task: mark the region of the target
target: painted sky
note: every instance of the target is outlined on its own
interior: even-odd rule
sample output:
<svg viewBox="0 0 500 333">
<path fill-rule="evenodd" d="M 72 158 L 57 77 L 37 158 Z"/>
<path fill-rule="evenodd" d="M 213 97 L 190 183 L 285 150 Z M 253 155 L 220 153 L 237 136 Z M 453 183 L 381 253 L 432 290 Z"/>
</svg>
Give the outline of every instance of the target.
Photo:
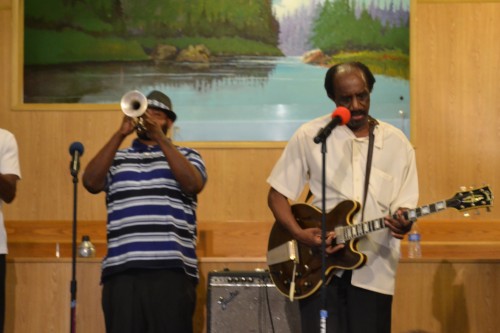
<svg viewBox="0 0 500 333">
<path fill-rule="evenodd" d="M 273 0 L 273 5 L 277 18 L 280 19 L 285 15 L 291 12 L 292 13 L 302 6 L 308 5 L 313 1 L 319 3 L 324 3 L 326 0 Z M 374 2 L 381 7 L 388 6 L 391 2 L 397 4 L 398 7 L 401 0 L 356 0 L 356 3 L 363 4 L 363 3 L 367 5 Z M 405 9 L 409 9 L 410 0 L 403 0 L 403 4 L 405 5 Z"/>
<path fill-rule="evenodd" d="M 313 1 L 318 2 L 320 1 L 323 2 L 323 0 L 273 0 L 273 7 L 275 11 L 275 13 L 278 19 L 282 19 L 281 18 L 289 13 L 293 13 L 294 12 L 299 8 L 304 5 L 309 4 Z"/>
</svg>

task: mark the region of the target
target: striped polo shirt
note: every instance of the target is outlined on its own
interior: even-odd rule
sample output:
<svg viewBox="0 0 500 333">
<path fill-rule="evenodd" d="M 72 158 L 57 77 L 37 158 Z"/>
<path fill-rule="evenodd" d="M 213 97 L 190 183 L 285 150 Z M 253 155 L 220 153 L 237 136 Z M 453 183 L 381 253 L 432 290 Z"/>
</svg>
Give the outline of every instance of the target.
<svg viewBox="0 0 500 333">
<path fill-rule="evenodd" d="M 196 220 L 197 196 L 183 193 L 173 175 L 169 165 L 159 146 L 147 146 L 136 139 L 131 147 L 117 151 L 107 177 L 106 198 L 108 214 L 107 229 L 108 251 L 102 266 L 102 280 L 109 276 L 130 269 L 180 268 L 197 281 L 199 277 L 196 252 L 197 233 Z M 205 182 L 207 178 L 205 165 L 199 153 L 191 148 L 176 147 L 200 172 Z"/>
</svg>

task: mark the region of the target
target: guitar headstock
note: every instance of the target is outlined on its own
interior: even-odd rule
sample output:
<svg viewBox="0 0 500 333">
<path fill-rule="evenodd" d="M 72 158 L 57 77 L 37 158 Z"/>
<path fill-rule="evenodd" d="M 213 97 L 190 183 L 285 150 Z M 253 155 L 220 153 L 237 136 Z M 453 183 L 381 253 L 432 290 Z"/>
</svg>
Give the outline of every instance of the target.
<svg viewBox="0 0 500 333">
<path fill-rule="evenodd" d="M 485 187 L 467 189 L 463 188 L 461 192 L 457 192 L 452 198 L 446 201 L 447 207 L 451 207 L 456 209 L 460 211 L 464 211 L 481 208 L 486 208 L 489 212 L 489 207 L 493 206 L 493 195 L 491 189 L 487 186 L 483 186 Z"/>
</svg>

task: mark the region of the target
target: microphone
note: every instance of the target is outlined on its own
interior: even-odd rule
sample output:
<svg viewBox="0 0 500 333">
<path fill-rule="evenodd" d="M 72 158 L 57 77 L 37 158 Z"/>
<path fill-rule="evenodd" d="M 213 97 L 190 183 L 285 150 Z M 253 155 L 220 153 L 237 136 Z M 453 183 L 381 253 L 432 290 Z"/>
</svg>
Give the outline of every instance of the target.
<svg viewBox="0 0 500 333">
<path fill-rule="evenodd" d="M 71 157 L 72 155 L 72 160 L 70 163 L 70 169 L 71 175 L 75 177 L 78 174 L 80 166 L 79 157 L 83 155 L 84 151 L 84 147 L 82 143 L 78 142 L 74 142 L 70 145 L 69 150 Z"/>
<path fill-rule="evenodd" d="M 338 125 L 344 125 L 350 121 L 351 115 L 349 109 L 341 106 L 336 108 L 332 115 L 332 119 L 325 127 L 320 129 L 314 140 L 315 143 L 319 143 L 325 140 L 331 133 L 334 128 Z"/>
</svg>

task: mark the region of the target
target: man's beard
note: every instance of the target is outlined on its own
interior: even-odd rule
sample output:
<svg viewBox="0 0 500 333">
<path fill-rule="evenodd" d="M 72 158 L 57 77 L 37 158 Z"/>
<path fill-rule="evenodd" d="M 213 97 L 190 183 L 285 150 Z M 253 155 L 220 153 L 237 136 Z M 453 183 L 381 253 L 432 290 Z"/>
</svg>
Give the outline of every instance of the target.
<svg viewBox="0 0 500 333">
<path fill-rule="evenodd" d="M 146 131 L 138 131 L 137 133 L 137 137 L 142 140 L 149 141 L 151 140 L 148 135 Z"/>
<path fill-rule="evenodd" d="M 352 110 L 351 113 L 351 119 L 348 123 L 347 125 L 351 130 L 355 131 L 361 128 L 367 123 L 368 119 L 368 111 L 362 110 Z M 363 118 L 359 120 L 353 120 L 352 116 L 357 116 L 359 115 L 363 115 Z"/>
</svg>

